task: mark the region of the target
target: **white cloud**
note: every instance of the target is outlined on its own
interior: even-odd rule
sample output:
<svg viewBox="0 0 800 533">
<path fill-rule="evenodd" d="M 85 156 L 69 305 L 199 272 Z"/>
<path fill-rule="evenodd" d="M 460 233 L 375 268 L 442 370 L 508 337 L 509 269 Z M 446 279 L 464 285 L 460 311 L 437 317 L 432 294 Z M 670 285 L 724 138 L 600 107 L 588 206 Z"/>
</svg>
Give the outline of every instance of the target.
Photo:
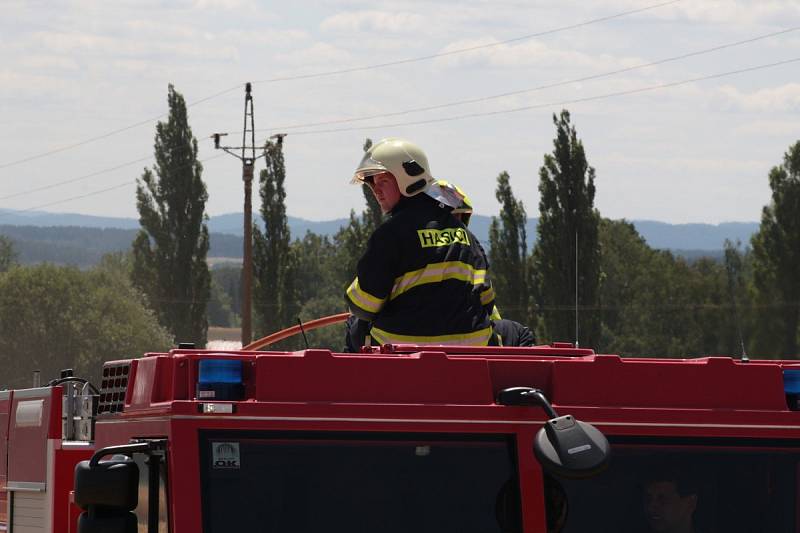
<svg viewBox="0 0 800 533">
<path fill-rule="evenodd" d="M 196 39 L 199 35 L 199 31 L 193 27 L 182 24 L 178 24 L 167 21 L 154 19 L 132 19 L 124 21 L 123 25 L 125 28 L 135 33 L 136 37 L 140 37 L 150 35 L 157 36 L 162 39 L 167 37 L 169 40 L 184 39 Z"/>
<path fill-rule="evenodd" d="M 742 135 L 752 135 L 762 138 L 766 136 L 784 138 L 798 135 L 798 125 L 796 120 L 757 120 L 745 122 L 733 129 L 734 133 Z"/>
<path fill-rule="evenodd" d="M 731 175 L 745 176 L 762 175 L 766 164 L 763 160 L 740 158 L 677 157 L 656 158 L 652 157 L 643 157 L 617 152 L 603 158 L 605 164 L 609 166 L 632 168 L 657 168 L 670 171 L 680 176 L 686 176 L 687 183 L 691 183 L 695 180 L 694 176 L 713 174 L 717 176 L 725 176 L 717 179 L 728 179 Z"/>
<path fill-rule="evenodd" d="M 235 43 L 250 47 L 257 46 L 278 46 L 284 48 L 288 48 L 297 47 L 309 41 L 309 33 L 303 30 L 293 29 L 282 29 L 266 27 L 262 30 L 254 31 L 228 30 L 218 34 L 213 35 L 212 39 L 220 42 Z"/>
<path fill-rule="evenodd" d="M 757 24 L 765 24 L 785 26 L 790 25 L 792 21 L 800 21 L 800 4 L 795 0 L 741 0 L 737 1 L 719 0 L 693 0 L 676 4 L 674 8 L 686 15 L 690 20 L 723 24 L 734 24 L 747 27 Z"/>
<path fill-rule="evenodd" d="M 351 12 L 339 13 L 324 20 L 320 26 L 323 31 L 349 33 L 358 32 L 386 32 L 402 34 L 417 34 L 427 31 L 431 24 L 429 19 L 420 14 L 398 11 L 357 11 Z"/>
<path fill-rule="evenodd" d="M 85 51 L 114 49 L 114 51 L 119 51 L 113 38 L 88 33 L 74 32 L 37 32 L 32 35 L 32 40 L 40 45 L 49 51 L 56 53 L 73 53 Z M 129 49 L 137 45 L 127 45 Z"/>
<path fill-rule="evenodd" d="M 607 54 L 589 54 L 574 50 L 559 49 L 537 41 L 529 41 L 518 44 L 499 44 L 499 40 L 489 37 L 477 39 L 455 41 L 446 46 L 438 53 L 447 53 L 477 47 L 475 50 L 444 56 L 436 60 L 438 66 L 478 68 L 482 66 L 505 68 L 532 67 L 552 67 L 578 69 L 589 69 L 596 71 L 620 69 L 642 63 L 641 59 L 630 57 L 617 57 Z"/>
<path fill-rule="evenodd" d="M 770 25 L 789 26 L 800 19 L 800 6 L 796 0 L 684 0 L 676 3 L 648 10 L 631 16 L 641 20 L 645 18 L 665 20 L 689 20 L 693 22 L 749 27 L 757 25 Z M 602 2 L 596 1 L 592 3 L 595 9 L 605 11 L 609 14 L 642 8 L 648 5 L 640 0 L 611 0 Z"/>
<path fill-rule="evenodd" d="M 721 87 L 717 91 L 721 97 L 723 108 L 733 108 L 748 112 L 787 112 L 800 110 L 800 83 L 789 83 L 780 86 L 761 89 L 751 92 L 747 92 L 730 85 Z"/>
<path fill-rule="evenodd" d="M 30 55 L 19 58 L 19 63 L 22 67 L 43 71 L 41 70 L 55 69 L 67 71 L 73 71 L 79 68 L 78 62 L 72 57 L 68 57 L 52 55 Z"/>
<path fill-rule="evenodd" d="M 325 43 L 317 43 L 308 47 L 278 55 L 276 59 L 296 67 L 319 67 L 331 68 L 331 65 L 347 65 L 352 63 L 352 57 L 348 52 L 333 45 Z"/>
<path fill-rule="evenodd" d="M 248 10 L 257 9 L 257 3 L 250 0 L 195 0 L 193 7 L 203 9 L 215 9 L 228 10 L 230 11 L 248 9 Z"/>
<path fill-rule="evenodd" d="M 237 48 L 229 45 L 218 46 L 202 39 L 165 40 L 145 39 L 140 40 L 123 37 L 112 37 L 87 33 L 37 32 L 33 38 L 42 48 L 55 54 L 80 55 L 83 59 L 90 56 L 105 57 L 144 58 L 158 56 L 152 60 L 157 62 L 159 57 L 165 60 L 173 60 L 177 58 L 192 58 L 210 60 L 236 60 L 238 56 Z"/>
</svg>

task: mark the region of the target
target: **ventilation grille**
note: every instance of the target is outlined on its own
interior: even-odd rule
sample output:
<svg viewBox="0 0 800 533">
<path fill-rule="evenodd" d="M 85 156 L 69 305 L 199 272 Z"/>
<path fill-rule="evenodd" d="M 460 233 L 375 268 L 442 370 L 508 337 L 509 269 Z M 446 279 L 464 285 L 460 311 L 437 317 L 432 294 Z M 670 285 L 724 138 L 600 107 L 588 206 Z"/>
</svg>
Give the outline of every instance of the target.
<svg viewBox="0 0 800 533">
<path fill-rule="evenodd" d="M 12 521 L 10 531 L 26 533 L 26 532 L 37 533 L 50 530 L 50 526 L 48 518 L 51 512 L 48 506 L 48 500 L 46 492 L 36 492 L 14 491 L 10 501 L 12 501 L 11 510 Z"/>
<path fill-rule="evenodd" d="M 104 366 L 99 401 L 98 414 L 105 413 L 115 413 L 123 411 L 127 388 L 130 369 L 130 363 L 122 363 L 120 364 L 108 364 Z"/>
</svg>

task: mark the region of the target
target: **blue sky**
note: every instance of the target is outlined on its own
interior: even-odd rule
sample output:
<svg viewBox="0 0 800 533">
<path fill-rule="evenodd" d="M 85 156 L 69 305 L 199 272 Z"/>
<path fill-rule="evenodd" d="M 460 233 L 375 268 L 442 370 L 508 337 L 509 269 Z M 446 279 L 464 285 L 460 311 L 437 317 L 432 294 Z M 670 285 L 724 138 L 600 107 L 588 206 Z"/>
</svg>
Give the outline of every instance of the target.
<svg viewBox="0 0 800 533">
<path fill-rule="evenodd" d="M 209 195 L 208 212 L 213 215 L 242 210 L 241 169 L 236 159 L 213 149 L 210 133 L 230 131 L 229 142 L 239 143 L 245 81 L 253 82 L 257 143 L 286 130 L 287 202 L 290 215 L 319 220 L 344 217 L 364 206 L 359 189 L 348 185 L 365 137 L 403 136 L 427 150 L 433 175 L 456 182 L 470 194 L 479 213 L 496 215 L 495 178 L 502 170 L 510 173 L 512 186 L 532 217 L 538 213 L 538 170 L 555 134 L 551 116 L 567 106 L 597 174 L 596 205 L 604 217 L 682 222 L 753 221 L 770 198 L 766 174 L 800 136 L 800 62 L 614 97 L 595 98 L 800 58 L 800 4 L 795 0 L 684 0 L 644 10 L 667 0 L 523 1 L 382 1 L 259 2 L 246 0 L 122 1 L 3 1 L 0 9 L 0 207 L 136 217 L 133 183 L 152 154 L 155 118 L 166 112 L 166 85 L 172 82 L 191 104 L 188 118 L 199 143 Z M 577 83 L 568 82 L 783 31 L 793 30 L 739 46 Z M 273 82 L 267 81 L 475 48 L 471 51 L 338 75 Z M 381 115 L 481 98 L 480 102 L 367 120 L 297 128 L 293 126 Z M 513 39 L 636 10 L 640 12 L 520 40 Z M 38 157 L 52 151 L 99 137 L 79 146 Z M 465 113 L 484 116 L 450 120 Z M 521 91 L 558 83 L 550 89 Z M 489 99 L 506 91 L 519 94 Z M 486 115 L 524 107 L 528 110 Z"/>
</svg>

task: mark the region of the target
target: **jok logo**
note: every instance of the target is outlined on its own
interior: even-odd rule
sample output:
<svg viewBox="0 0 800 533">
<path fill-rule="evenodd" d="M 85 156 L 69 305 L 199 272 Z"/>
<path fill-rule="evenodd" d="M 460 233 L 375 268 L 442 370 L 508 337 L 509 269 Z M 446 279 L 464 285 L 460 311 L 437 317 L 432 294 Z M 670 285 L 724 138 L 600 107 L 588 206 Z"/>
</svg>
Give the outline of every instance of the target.
<svg viewBox="0 0 800 533">
<path fill-rule="evenodd" d="M 214 469 L 240 469 L 240 459 L 239 442 L 212 442 L 212 460 Z"/>
</svg>

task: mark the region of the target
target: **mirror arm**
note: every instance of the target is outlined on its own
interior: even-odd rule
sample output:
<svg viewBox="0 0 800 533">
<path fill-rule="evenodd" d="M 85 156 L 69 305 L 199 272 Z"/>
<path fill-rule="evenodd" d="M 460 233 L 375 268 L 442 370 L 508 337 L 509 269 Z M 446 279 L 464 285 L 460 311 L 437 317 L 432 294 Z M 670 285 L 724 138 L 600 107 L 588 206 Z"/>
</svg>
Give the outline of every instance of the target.
<svg viewBox="0 0 800 533">
<path fill-rule="evenodd" d="M 117 454 L 130 456 L 136 453 L 141 453 L 151 455 L 151 452 L 166 449 L 166 440 L 161 439 L 122 445 L 109 446 L 96 451 L 90 461 L 90 468 L 97 468 L 100 460 L 105 456 Z"/>
<path fill-rule="evenodd" d="M 554 409 L 541 390 L 529 387 L 510 387 L 502 390 L 497 394 L 496 403 L 500 405 L 517 406 L 538 406 L 542 408 L 550 419 L 558 418 L 559 416 Z"/>
<path fill-rule="evenodd" d="M 161 455 L 155 454 L 150 454 L 145 462 L 148 466 L 148 533 L 158 533 L 159 519 L 160 496 L 159 491 Z"/>
</svg>

